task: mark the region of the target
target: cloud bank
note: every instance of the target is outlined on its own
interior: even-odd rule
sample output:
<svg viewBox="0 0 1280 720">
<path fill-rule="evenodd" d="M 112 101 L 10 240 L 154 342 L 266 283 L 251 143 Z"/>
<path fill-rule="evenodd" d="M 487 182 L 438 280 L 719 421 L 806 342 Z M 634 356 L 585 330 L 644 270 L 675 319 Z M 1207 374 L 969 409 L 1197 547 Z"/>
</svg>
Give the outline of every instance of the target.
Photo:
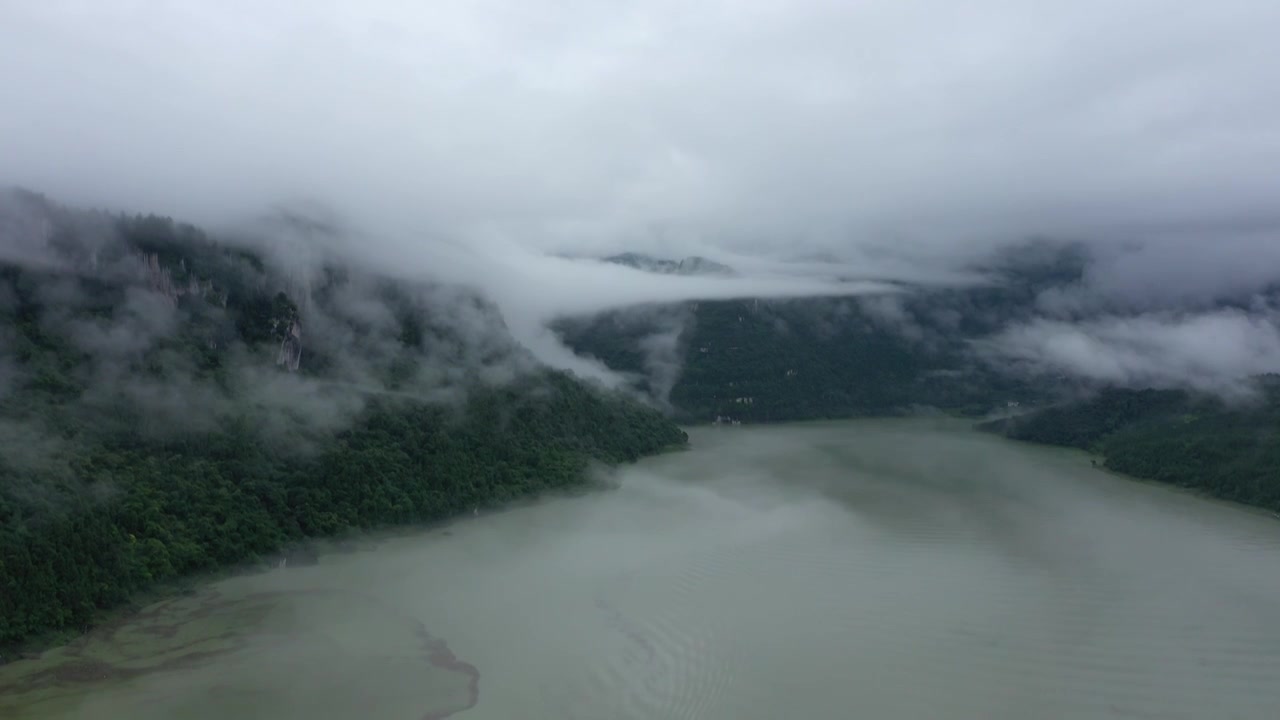
<svg viewBox="0 0 1280 720">
<path fill-rule="evenodd" d="M 1248 391 L 1243 381 L 1250 376 L 1280 372 L 1280 325 L 1276 313 L 1252 315 L 1240 311 L 1227 310 L 1185 316 L 1152 313 L 1128 317 L 1111 316 L 1077 323 L 1043 320 L 1013 327 L 984 343 L 986 349 L 1037 372 L 1077 376 L 1104 383 L 1136 387 L 1187 387 L 1218 394 L 1238 394 Z"/>
<path fill-rule="evenodd" d="M 779 242 L 955 238 L 999 232 L 1087 230 L 1187 221 L 1274 221 L 1274 170 L 1280 157 L 1280 101 L 1272 87 L 1280 53 L 1272 39 L 1280 8 L 1265 0 L 1228 0 L 1179 8 L 1152 0 L 1086 1 L 1055 7 L 985 0 L 958 6 L 936 0 L 848 3 L 825 0 L 684 3 L 650 0 L 621 9 L 543 0 L 417 3 L 316 1 L 195 4 L 58 0 L 5 5 L 0 34 L 0 88 L 7 110 L 0 124 L 6 178 L 85 202 L 158 209 L 212 222 L 278 197 L 317 197 L 362 221 L 389 215 L 422 240 L 433 230 L 472 241 L 490 232 L 536 247 L 666 248 L 697 242 L 776 248 Z"/>
<path fill-rule="evenodd" d="M 690 298 L 864 293 L 883 280 L 964 281 L 958 267 L 998 245 L 1032 235 L 1081 239 L 1103 249 L 1084 284 L 1040 300 L 1046 321 L 1010 331 L 1009 343 L 1100 313 L 1153 313 L 1266 288 L 1277 279 L 1280 216 L 1274 204 L 1280 164 L 1279 4 L 1268 0 L 1224 0 L 1170 8 L 1157 0 L 1090 0 L 1052 5 L 985 0 L 959 4 L 933 0 L 714 0 L 696 3 L 655 0 L 608 7 L 579 0 L 448 0 L 426 4 L 387 0 L 171 3 L 54 1 L 0 6 L 0 183 L 23 184 L 75 204 L 163 212 L 211 226 L 231 227 L 276 202 L 310 203 L 343 220 L 338 239 L 356 254 L 397 272 L 476 284 L 495 298 L 519 339 L 559 364 L 579 364 L 544 331 L 548 317 Z M 1253 358 L 1244 336 L 1211 333 L 1271 316 L 1187 322 L 1157 315 L 1062 326 L 1068 336 L 1113 347 L 1116 332 L 1178 336 L 1196 330 Z M 664 278 L 579 259 L 622 251 L 712 258 L 738 269 L 738 278 Z M 1148 351 L 1126 346 L 1124 366 Z"/>
</svg>

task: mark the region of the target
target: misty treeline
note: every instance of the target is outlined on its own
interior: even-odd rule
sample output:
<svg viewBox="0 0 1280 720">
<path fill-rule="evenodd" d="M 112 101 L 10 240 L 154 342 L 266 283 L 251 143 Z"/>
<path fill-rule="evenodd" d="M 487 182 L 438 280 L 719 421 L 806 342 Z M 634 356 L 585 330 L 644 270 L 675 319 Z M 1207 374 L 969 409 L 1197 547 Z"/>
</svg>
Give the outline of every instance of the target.
<svg viewBox="0 0 1280 720">
<path fill-rule="evenodd" d="M 1031 327 L 1047 308 L 1065 325 L 1077 319 L 1086 325 L 1098 312 L 1124 319 L 1125 305 L 1089 289 L 1090 259 L 1087 249 L 1076 244 L 1037 242 L 1008 249 L 982 269 L 988 281 L 965 287 L 903 288 L 903 292 L 856 297 L 702 302 L 623 310 L 596 317 L 565 320 L 556 327 L 571 347 L 633 375 L 637 389 L 664 398 L 677 415 L 688 420 L 759 422 L 892 415 L 927 407 L 970 417 L 1012 413 L 1017 419 L 986 425 L 1013 438 L 1088 449 L 1105 456 L 1106 467 L 1135 476 L 1202 490 L 1226 498 L 1280 510 L 1280 393 L 1274 376 L 1232 376 L 1223 370 L 1250 370 L 1252 362 L 1230 360 L 1242 350 L 1224 345 L 1210 349 L 1227 360 L 1218 368 L 1205 366 L 1202 335 L 1179 332 L 1179 322 L 1253 317 L 1262 326 L 1280 302 L 1280 287 L 1197 300 L 1179 313 L 1151 314 L 1147 323 L 1131 323 L 1138 337 L 1121 339 L 1148 354 L 1095 342 L 1077 360 L 1124 371 L 1121 377 L 1138 385 L 1124 388 L 1085 367 L 1061 371 L 1022 352 L 1004 354 L 1000 345 L 1010 327 Z M 1137 330 L 1167 326 L 1174 341 L 1194 340 L 1190 362 L 1178 363 L 1179 344 Z M 1143 380 L 1164 381 L 1163 387 L 1144 387 Z M 1209 335 L 1220 341 L 1233 335 L 1220 332 Z M 1196 376 L 1176 377 L 1186 367 Z"/>
<path fill-rule="evenodd" d="M 984 424 L 984 428 L 1016 439 L 1079 448 L 1103 455 L 1105 467 L 1125 474 L 1207 492 L 1215 496 L 1280 511 L 1280 374 L 1259 378 L 1259 395 L 1234 402 L 1181 390 L 1133 389 L 1109 388 L 1088 399 Z"/>
<path fill-rule="evenodd" d="M 61 630 L 84 630 L 99 614 L 158 582 L 266 556 L 297 540 L 399 523 L 430 521 L 582 481 L 590 462 L 619 463 L 686 441 L 683 432 L 654 410 L 538 365 L 507 333 L 497 312 L 472 292 L 437 284 L 389 280 L 329 257 L 317 264 L 297 257 L 297 236 L 279 252 L 218 243 L 197 229 L 165 218 L 120 216 L 63 209 L 29 193 L 13 193 L 0 206 L 0 439 L 0 647 Z M 288 221 L 277 233 L 316 231 Z"/>
<path fill-rule="evenodd" d="M 748 423 L 890 415 L 925 406 L 977 417 L 1000 405 L 1051 402 L 1075 386 L 1065 379 L 1011 372 L 972 352 L 971 341 L 994 333 L 1012 320 L 1028 317 L 1037 295 L 1045 287 L 1079 280 L 1085 260 L 1078 246 L 1033 244 L 1007 253 L 987 272 L 994 281 L 975 287 L 905 288 L 899 293 L 843 297 L 707 301 L 617 311 L 596 317 L 563 320 L 555 326 L 569 346 L 635 378 L 637 388 L 668 402 L 678 417 L 692 421 L 735 420 Z"/>
</svg>

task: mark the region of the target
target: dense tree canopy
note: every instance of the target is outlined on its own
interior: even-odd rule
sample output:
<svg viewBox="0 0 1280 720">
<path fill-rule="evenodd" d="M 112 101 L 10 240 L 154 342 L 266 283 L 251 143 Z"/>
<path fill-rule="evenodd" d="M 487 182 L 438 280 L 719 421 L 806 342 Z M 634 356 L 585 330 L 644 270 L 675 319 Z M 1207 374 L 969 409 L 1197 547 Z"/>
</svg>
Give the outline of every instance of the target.
<svg viewBox="0 0 1280 720">
<path fill-rule="evenodd" d="M 1106 467 L 1133 476 L 1200 490 L 1224 498 L 1280 511 L 1280 378 L 1259 378 L 1259 396 L 1230 403 L 1177 390 L 1105 390 L 1093 398 L 987 424 L 986 429 L 1002 432 L 1015 439 L 1081 448 L 1103 455 Z"/>
</svg>

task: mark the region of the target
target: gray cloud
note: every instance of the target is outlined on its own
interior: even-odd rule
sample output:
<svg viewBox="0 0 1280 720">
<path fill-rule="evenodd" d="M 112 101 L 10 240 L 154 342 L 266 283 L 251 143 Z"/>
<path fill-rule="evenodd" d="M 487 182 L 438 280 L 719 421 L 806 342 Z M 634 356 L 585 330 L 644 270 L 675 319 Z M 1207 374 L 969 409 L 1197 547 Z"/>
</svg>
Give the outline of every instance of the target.
<svg viewBox="0 0 1280 720">
<path fill-rule="evenodd" d="M 652 396 L 663 405 L 669 404 L 671 391 L 678 381 L 683 368 L 683 349 L 680 341 L 688 318 L 679 318 L 671 321 L 659 331 L 643 337 L 639 341 L 639 347 L 645 354 L 645 370 L 652 388 Z"/>
<path fill-rule="evenodd" d="M 1280 8 L 1265 0 L 1227 0 L 1169 10 L 1156 0 L 1088 1 L 1052 7 L 985 0 L 960 6 L 936 1 L 849 3 L 819 0 L 688 3 L 656 0 L 608 10 L 583 2 L 344 3 L 336 0 L 261 5 L 240 0 L 212 5 L 132 5 L 60 2 L 6 6 L 0 54 L 1 140 L 8 178 L 95 203 L 151 207 L 213 222 L 276 197 L 317 196 L 362 221 L 387 213 L 419 236 L 432 229 L 471 241 L 493 234 L 541 247 L 569 245 L 621 249 L 700 242 L 748 246 L 877 235 L 945 243 L 974 234 L 1080 229 L 1181 220 L 1275 218 L 1271 201 L 1280 151 L 1273 69 L 1280 60 L 1270 31 L 1280 20 Z"/>
<path fill-rule="evenodd" d="M 0 261 L 19 263 L 30 265 L 49 262 L 48 243 L 50 232 L 42 216 L 27 204 L 19 193 L 0 192 L 0 240 Z"/>
<path fill-rule="evenodd" d="M 1042 319 L 1016 326 L 980 344 L 987 352 L 1036 372 L 1079 376 L 1103 383 L 1143 387 L 1188 387 L 1215 393 L 1237 394 L 1247 390 L 1243 382 L 1248 376 L 1280 372 L 1280 315 L 1274 312 L 1251 314 L 1233 309 L 1185 315 L 1155 313 L 1124 317 L 1110 316 L 1074 323 Z"/>
<path fill-rule="evenodd" d="M 122 301 L 110 318 L 76 319 L 69 322 L 68 335 L 78 349 L 96 358 L 127 361 L 138 360 L 159 340 L 172 334 L 178 326 L 179 316 L 173 304 L 161 294 L 137 287 L 127 287 Z M 65 307 L 54 304 L 59 309 Z"/>
<path fill-rule="evenodd" d="M 1039 298 L 1038 304 L 1047 314 L 1066 315 L 1093 312 L 1105 309 L 1133 311 L 1203 308 L 1225 302 L 1248 305 L 1256 295 L 1280 291 L 1280 229 L 1240 234 L 1222 234 L 1210 240 L 1174 236 L 1163 241 L 1096 248 L 1094 261 L 1088 265 L 1081 284 L 1050 290 Z"/>
<path fill-rule="evenodd" d="M 874 322 L 883 327 L 900 333 L 905 337 L 911 340 L 923 340 L 925 336 L 925 331 L 903 305 L 900 297 L 892 294 L 870 295 L 860 299 L 860 306 L 863 312 Z"/>
</svg>

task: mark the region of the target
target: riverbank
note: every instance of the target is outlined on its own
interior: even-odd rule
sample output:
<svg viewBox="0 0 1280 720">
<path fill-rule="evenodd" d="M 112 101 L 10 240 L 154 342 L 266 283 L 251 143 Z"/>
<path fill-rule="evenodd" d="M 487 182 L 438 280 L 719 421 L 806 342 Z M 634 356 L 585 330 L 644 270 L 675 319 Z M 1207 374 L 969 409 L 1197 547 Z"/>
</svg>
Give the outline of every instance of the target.
<svg viewBox="0 0 1280 720">
<path fill-rule="evenodd" d="M 71 626 L 54 627 L 27 634 L 18 641 L 0 644 L 0 664 L 23 660 L 72 641 L 99 627 L 126 621 L 141 610 L 157 602 L 187 593 L 198 586 L 233 576 L 270 569 L 278 566 L 313 562 L 318 555 L 349 551 L 386 537 L 430 531 L 479 515 L 502 511 L 564 494 L 583 493 L 606 485 L 602 479 L 610 469 L 630 461 L 620 458 L 607 460 L 579 455 L 574 462 L 553 464 L 541 471 L 536 467 L 526 468 L 527 473 L 545 473 L 536 477 L 481 485 L 482 495 L 473 487 L 469 501 L 446 505 L 454 509 L 414 522 L 374 522 L 345 524 L 330 533 L 273 544 L 247 559 L 149 582 L 119 601 L 95 609 Z M 687 445 L 687 437 L 675 430 L 681 439 L 644 448 L 638 457 L 677 452 Z M 421 485 L 429 487 L 432 479 L 422 478 Z M 81 570 L 101 569 L 90 565 Z M 10 603 L 18 598 L 4 598 Z M 18 618 L 2 618 L 7 622 Z"/>
<path fill-rule="evenodd" d="M 995 433 L 1011 439 L 1086 450 L 1102 458 L 1102 467 L 1128 476 L 1201 492 L 1206 495 L 1280 513 L 1280 387 L 1265 384 L 1256 398 L 1234 404 L 1178 391 L 1153 391 L 1108 390 L 1084 401 L 1042 409 L 1033 413 L 977 424 L 979 430 Z"/>
<path fill-rule="evenodd" d="M 283 548 L 276 555 L 254 561 L 183 576 L 165 581 L 136 592 L 123 602 L 110 608 L 100 609 L 84 628 L 55 630 L 33 636 L 20 643 L 0 647 L 0 665 L 27 660 L 38 660 L 45 651 L 70 644 L 96 631 L 101 631 L 130 622 L 150 607 L 158 603 L 193 594 L 199 587 L 237 576 L 261 572 L 280 566 L 291 555 L 296 554 L 310 557 L 337 552 L 351 551 L 351 539 L 317 539 Z"/>
</svg>

